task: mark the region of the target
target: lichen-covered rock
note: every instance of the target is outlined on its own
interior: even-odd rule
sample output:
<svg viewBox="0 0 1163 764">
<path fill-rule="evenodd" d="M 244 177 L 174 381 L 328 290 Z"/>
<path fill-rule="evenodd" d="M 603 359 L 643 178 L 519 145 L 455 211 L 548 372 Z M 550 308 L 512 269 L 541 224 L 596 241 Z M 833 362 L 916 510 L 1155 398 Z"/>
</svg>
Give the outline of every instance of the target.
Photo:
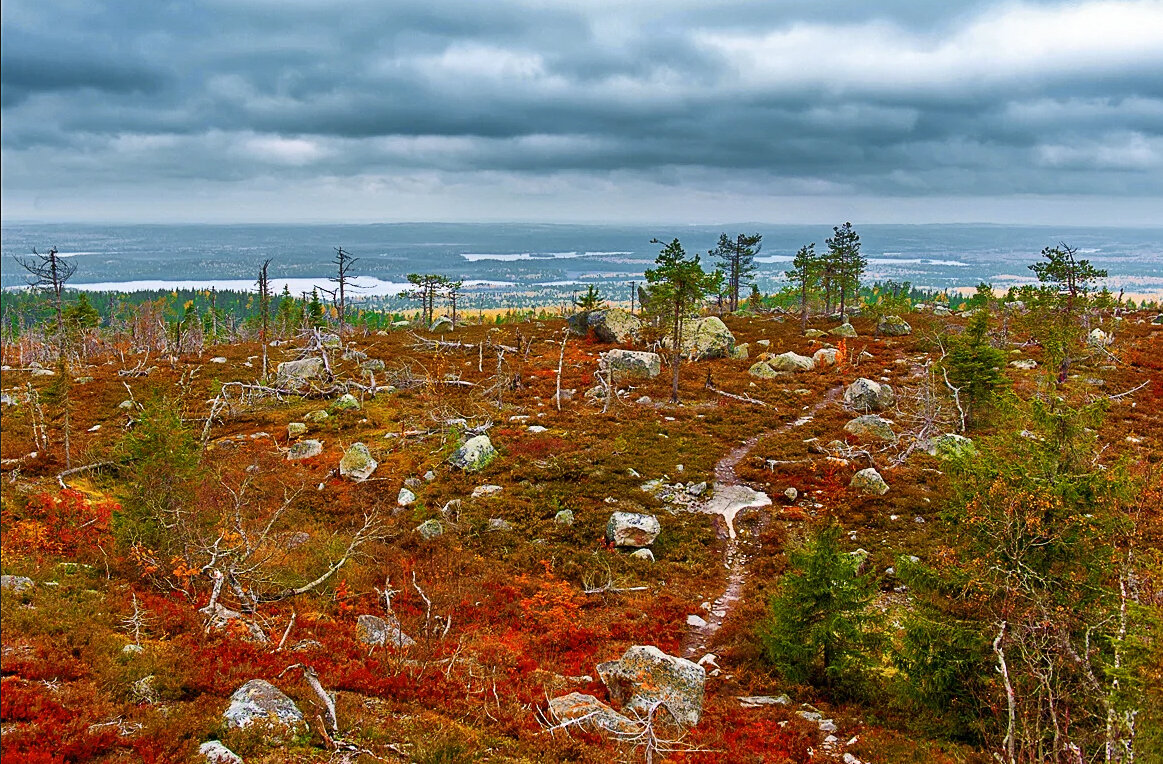
<svg viewBox="0 0 1163 764">
<path fill-rule="evenodd" d="M 568 527 L 573 525 L 575 517 L 573 511 L 568 509 L 564 509 L 559 511 L 555 514 L 554 521 L 557 526 Z"/>
<path fill-rule="evenodd" d="M 845 431 L 863 439 L 878 439 L 891 442 L 895 442 L 897 438 L 890 421 L 874 414 L 866 414 L 849 421 L 844 427 Z"/>
<path fill-rule="evenodd" d="M 333 412 L 360 410 L 361 406 L 359 399 L 350 393 L 346 393 L 333 402 L 329 408 Z"/>
<path fill-rule="evenodd" d="M 199 747 L 199 754 L 207 764 L 243 764 L 243 759 L 232 751 L 219 741 L 215 740 L 202 743 Z"/>
<path fill-rule="evenodd" d="M 691 727 L 699 722 L 704 700 L 706 673 L 702 666 L 685 659 L 669 655 L 653 646 L 631 646 L 619 660 L 599 664 L 597 670 L 613 701 L 626 710 L 645 716 L 655 704 L 660 702 L 678 724 Z"/>
<path fill-rule="evenodd" d="M 657 353 L 619 349 L 614 349 L 605 354 L 606 362 L 622 376 L 649 378 L 657 377 L 661 371 L 661 358 Z"/>
<path fill-rule="evenodd" d="M 855 338 L 859 335 L 849 322 L 845 322 L 829 331 L 829 334 L 835 337 L 844 338 Z"/>
<path fill-rule="evenodd" d="M 397 505 L 401 507 L 406 507 L 411 505 L 417 500 L 417 496 L 413 491 L 406 487 L 401 487 L 398 493 L 397 500 Z"/>
<path fill-rule="evenodd" d="M 835 348 L 822 348 L 815 351 L 812 356 L 812 359 L 817 366 L 835 366 L 837 362 L 839 351 Z"/>
<path fill-rule="evenodd" d="M 1089 333 L 1087 343 L 1093 347 L 1104 347 L 1108 345 L 1113 341 L 1113 337 L 1109 336 L 1106 332 L 1099 328 L 1095 328 Z"/>
<path fill-rule="evenodd" d="M 302 422 L 290 422 L 287 426 L 287 431 L 288 437 L 294 438 L 306 434 L 308 430 L 308 428 L 306 424 Z"/>
<path fill-rule="evenodd" d="M 812 358 L 800 355 L 793 351 L 789 351 L 784 353 L 777 355 L 767 360 L 767 364 L 775 371 L 784 371 L 793 372 L 812 371 L 815 367 L 815 363 Z"/>
<path fill-rule="evenodd" d="M 826 332 L 818 329 L 811 328 L 804 331 L 804 337 L 811 339 L 819 339 L 828 336 Z"/>
<path fill-rule="evenodd" d="M 0 576 L 0 588 L 18 593 L 28 591 L 34 588 L 34 582 L 29 577 L 10 575 Z"/>
<path fill-rule="evenodd" d="M 952 311 L 947 308 L 943 306 L 935 306 L 932 312 L 934 316 L 941 317 L 947 317 L 952 315 Z"/>
<path fill-rule="evenodd" d="M 762 379 L 771 379 L 780 376 L 766 361 L 758 361 L 749 368 L 748 373 L 752 376 Z"/>
<path fill-rule="evenodd" d="M 616 546 L 637 547 L 648 547 L 661 532 L 661 524 L 655 516 L 646 514 L 626 512 L 614 512 L 608 522 L 606 532 L 607 540 Z"/>
<path fill-rule="evenodd" d="M 373 474 L 379 463 L 372 457 L 366 445 L 361 442 L 357 442 L 347 449 L 339 464 L 340 475 L 358 482 L 364 481 Z"/>
<path fill-rule="evenodd" d="M 735 345 L 735 337 L 719 317 L 710 317 L 690 319 L 684 322 L 681 343 L 682 354 L 694 360 L 702 360 L 727 357 Z"/>
<path fill-rule="evenodd" d="M 468 472 L 479 471 L 491 463 L 496 456 L 496 451 L 487 435 L 478 435 L 468 440 L 456 450 L 450 458 L 450 463 L 455 467 Z"/>
<path fill-rule="evenodd" d="M 877 330 L 879 334 L 886 336 L 902 336 L 911 334 L 911 327 L 905 320 L 898 316 L 892 315 L 882 317 L 878 323 Z"/>
<path fill-rule="evenodd" d="M 443 315 L 436 318 L 429 327 L 429 330 L 433 332 L 447 331 L 451 331 L 455 328 L 452 320 L 449 316 Z"/>
<path fill-rule="evenodd" d="M 299 460 L 312 458 L 319 455 L 323 452 L 323 445 L 321 441 L 313 439 L 299 441 L 292 445 L 288 451 L 286 456 L 287 460 Z"/>
<path fill-rule="evenodd" d="M 307 413 L 304 417 L 305 421 L 317 424 L 325 422 L 330 419 L 330 415 L 325 409 L 319 409 Z"/>
<path fill-rule="evenodd" d="M 376 646 L 389 646 L 401 649 L 414 645 L 415 641 L 405 633 L 399 620 L 394 614 L 389 614 L 385 617 L 364 614 L 357 617 L 356 637 L 361 643 Z"/>
<path fill-rule="evenodd" d="M 293 700 L 272 684 L 264 680 L 257 679 L 249 681 L 236 690 L 231 697 L 229 706 L 224 714 L 224 720 L 227 727 L 242 729 L 255 725 L 268 725 L 289 732 L 305 726 L 304 716 Z"/>
<path fill-rule="evenodd" d="M 749 343 L 743 343 L 735 346 L 730 350 L 728 357 L 734 360 L 746 360 L 749 356 Z"/>
<path fill-rule="evenodd" d="M 850 487 L 855 488 L 866 494 L 879 495 L 883 495 L 888 492 L 889 487 L 877 470 L 873 468 L 869 468 L 858 471 L 850 481 Z"/>
<path fill-rule="evenodd" d="M 856 411 L 868 412 L 882 410 L 891 406 L 895 403 L 895 393 L 889 385 L 876 382 L 866 378 L 859 378 L 848 387 L 844 394 L 845 405 Z"/>
<path fill-rule="evenodd" d="M 442 524 L 437 519 L 429 519 L 415 528 L 416 532 L 425 540 L 430 540 L 442 535 L 444 531 Z"/>
<path fill-rule="evenodd" d="M 1024 371 L 1028 371 L 1036 369 L 1038 364 L 1034 359 L 1020 359 L 1009 362 L 1009 366 Z"/>
<path fill-rule="evenodd" d="M 361 370 L 365 372 L 381 372 L 385 370 L 385 362 L 381 359 L 368 359 L 361 362 L 360 365 Z"/>
<path fill-rule="evenodd" d="M 549 701 L 549 713 L 560 723 L 571 722 L 575 725 L 601 732 L 617 735 L 631 736 L 637 734 L 639 730 L 638 725 L 600 701 L 594 696 L 577 692 L 554 698 Z"/>
<path fill-rule="evenodd" d="M 276 384 L 282 387 L 297 389 L 307 386 L 312 382 L 321 378 L 324 374 L 325 368 L 321 358 L 311 357 L 295 361 L 289 361 L 278 364 L 276 368 Z"/>
<path fill-rule="evenodd" d="M 955 433 L 948 433 L 936 437 L 930 443 L 927 453 L 942 459 L 952 459 L 967 458 L 976 455 L 977 451 L 971 439 Z"/>
<path fill-rule="evenodd" d="M 586 336 L 592 331 L 595 338 L 601 342 L 616 343 L 631 343 L 637 340 L 641 325 L 640 319 L 621 308 L 609 308 L 609 309 L 590 311 L 575 314 L 567 320 L 572 333 L 578 336 Z"/>
</svg>

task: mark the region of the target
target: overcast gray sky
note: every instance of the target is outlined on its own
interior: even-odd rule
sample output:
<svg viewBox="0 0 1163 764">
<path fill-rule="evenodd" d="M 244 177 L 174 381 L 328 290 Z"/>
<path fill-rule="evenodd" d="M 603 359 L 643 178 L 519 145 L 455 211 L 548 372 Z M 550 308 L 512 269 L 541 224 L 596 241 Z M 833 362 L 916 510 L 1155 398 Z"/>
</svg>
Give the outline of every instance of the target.
<svg viewBox="0 0 1163 764">
<path fill-rule="evenodd" d="M 636 2 L 517 0 L 106 0 L 2 0 L 2 212 L 5 219 L 126 222 L 491 220 L 584 222 L 917 222 L 970 221 L 1131 225 L 1163 223 L 1163 0 L 1041 2 L 773 0 Z"/>
</svg>

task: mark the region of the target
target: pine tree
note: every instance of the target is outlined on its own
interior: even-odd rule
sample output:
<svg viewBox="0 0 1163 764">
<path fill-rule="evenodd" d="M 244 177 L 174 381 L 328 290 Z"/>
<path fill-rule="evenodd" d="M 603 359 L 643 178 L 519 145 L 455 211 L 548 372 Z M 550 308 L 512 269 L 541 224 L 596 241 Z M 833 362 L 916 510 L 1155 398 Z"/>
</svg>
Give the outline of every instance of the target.
<svg viewBox="0 0 1163 764">
<path fill-rule="evenodd" d="M 646 270 L 645 275 L 650 286 L 648 302 L 649 308 L 670 331 L 671 342 L 672 390 L 671 403 L 679 403 L 679 370 L 682 353 L 683 328 L 687 317 L 694 312 L 702 301 L 713 288 L 715 279 L 703 270 L 699 256 L 688 257 L 678 238 L 664 245 L 655 262 L 657 267 Z M 656 238 L 652 243 L 661 244 Z"/>
<path fill-rule="evenodd" d="M 840 691 L 853 691 L 861 686 L 866 670 L 874 663 L 879 642 L 875 616 L 869 607 L 878 590 L 874 578 L 858 573 L 860 558 L 842 551 L 840 544 L 842 529 L 833 522 L 818 529 L 805 545 L 789 552 L 790 571 L 782 578 L 777 592 L 770 601 L 768 617 L 761 626 L 759 635 L 765 658 L 790 682 L 805 683 Z"/>
<path fill-rule="evenodd" d="M 740 233 L 733 240 L 724 232 L 720 237 L 717 247 L 708 253 L 722 261 L 725 279 L 726 293 L 729 311 L 733 312 L 739 309 L 741 285 L 755 272 L 754 258 L 762 248 L 762 235 L 757 233 L 749 235 Z"/>
<path fill-rule="evenodd" d="M 785 272 L 785 275 L 792 284 L 797 286 L 800 296 L 801 319 L 802 331 L 806 331 L 808 320 L 808 301 L 810 293 L 815 289 L 819 282 L 821 266 L 820 259 L 815 250 L 815 242 L 800 248 L 793 259 L 793 269 Z"/>
<path fill-rule="evenodd" d="M 829 251 L 827 257 L 835 284 L 839 292 L 841 317 L 846 320 L 846 308 L 848 295 L 856 296 L 859 290 L 860 281 L 867 266 L 867 260 L 860 252 L 860 238 L 849 221 L 840 226 L 834 227 L 834 236 L 826 240 Z"/>
</svg>

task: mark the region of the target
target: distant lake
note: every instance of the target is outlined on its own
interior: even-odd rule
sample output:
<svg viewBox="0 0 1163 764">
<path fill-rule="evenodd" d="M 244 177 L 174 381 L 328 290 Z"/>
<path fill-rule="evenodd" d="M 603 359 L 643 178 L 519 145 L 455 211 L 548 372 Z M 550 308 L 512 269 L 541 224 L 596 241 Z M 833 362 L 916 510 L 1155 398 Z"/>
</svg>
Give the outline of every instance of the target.
<svg viewBox="0 0 1163 764">
<path fill-rule="evenodd" d="M 368 288 L 364 293 L 387 297 L 399 293 L 411 272 L 437 273 L 474 282 L 477 288 L 551 301 L 572 294 L 591 282 L 602 286 L 604 294 L 617 298 L 651 266 L 660 248 L 650 240 L 679 238 L 689 252 L 705 255 L 722 233 L 757 232 L 764 236 L 757 280 L 764 292 L 777 289 L 796 249 L 812 241 L 820 250 L 832 232 L 829 226 L 777 225 L 684 226 L 658 227 L 521 224 L 231 225 L 139 225 L 27 224 L 6 222 L 0 227 L 1 285 L 6 288 L 24 284 L 24 273 L 12 258 L 54 246 L 77 266 L 71 287 L 127 291 L 184 288 L 250 289 L 261 262 L 271 258 L 271 277 L 277 291 L 286 283 L 296 293 L 327 284 L 335 247 L 341 246 L 360 260 L 354 268 Z M 983 225 L 856 225 L 868 263 L 866 281 L 894 279 L 932 288 L 971 287 L 984 280 L 1000 288 L 1032 280 L 1028 265 L 1036 261 L 1042 248 L 1064 242 L 1079 249 L 1079 256 L 1110 272 L 1109 287 L 1114 291 L 1163 295 L 1163 228 L 1095 228 Z"/>
</svg>

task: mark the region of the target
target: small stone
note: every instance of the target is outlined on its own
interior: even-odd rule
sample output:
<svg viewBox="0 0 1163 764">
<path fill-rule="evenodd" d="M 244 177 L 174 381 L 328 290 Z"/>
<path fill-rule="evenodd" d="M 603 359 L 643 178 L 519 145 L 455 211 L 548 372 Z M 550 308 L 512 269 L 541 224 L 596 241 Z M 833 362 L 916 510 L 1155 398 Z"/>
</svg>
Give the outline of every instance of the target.
<svg viewBox="0 0 1163 764">
<path fill-rule="evenodd" d="M 243 764 L 243 759 L 232 751 L 219 741 L 215 740 L 202 743 L 199 747 L 199 753 L 208 764 Z"/>
<path fill-rule="evenodd" d="M 226 357 L 221 356 L 217 356 L 210 359 L 210 362 L 216 364 L 224 364 L 228 362 Z"/>
<path fill-rule="evenodd" d="M 508 531 L 512 529 L 512 524 L 502 518 L 489 518 L 487 525 L 487 529 L 490 531 Z"/>
<path fill-rule="evenodd" d="M 348 477 L 357 482 L 362 482 L 372 475 L 378 466 L 378 462 L 372 457 L 366 445 L 358 441 L 347 449 L 339 464 L 339 471 L 342 476 Z"/>
<path fill-rule="evenodd" d="M 564 509 L 557 512 L 554 518 L 555 524 L 566 527 L 574 525 L 574 514 L 572 510 Z"/>
<path fill-rule="evenodd" d="M 496 456 L 496 451 L 487 435 L 480 435 L 469 439 L 455 451 L 450 460 L 453 466 L 468 472 L 479 471 L 491 463 Z"/>
<path fill-rule="evenodd" d="M 491 496 L 501 493 L 504 489 L 498 485 L 483 485 L 481 486 L 477 486 L 472 492 L 472 498 L 479 498 Z"/>
<path fill-rule="evenodd" d="M 360 400 L 350 393 L 346 393 L 331 404 L 330 410 L 334 412 L 361 410 L 361 405 Z"/>
<path fill-rule="evenodd" d="M 397 501 L 397 505 L 401 507 L 406 507 L 412 505 L 417 499 L 417 495 L 404 486 L 398 491 Z"/>
<path fill-rule="evenodd" d="M 660 533 L 661 526 L 656 516 L 646 514 L 626 512 L 615 512 L 611 516 L 607 524 L 606 534 L 607 540 L 617 546 L 645 547 L 650 545 Z"/>
<path fill-rule="evenodd" d="M 371 615 L 360 615 L 357 620 L 356 637 L 361 643 L 376 646 L 390 646 L 402 649 L 415 645 L 415 641 L 404 632 L 398 617 L 390 613 L 383 617 Z"/>
<path fill-rule="evenodd" d="M 442 525 L 437 519 L 429 519 L 415 528 L 416 532 L 425 540 L 431 540 L 443 534 L 444 530 Z"/>
<path fill-rule="evenodd" d="M 287 426 L 287 431 L 288 437 L 293 438 L 298 437 L 307 433 L 308 429 L 307 425 L 302 422 L 290 422 Z"/>
<path fill-rule="evenodd" d="M 856 338 L 858 335 L 856 331 L 850 323 L 846 322 L 828 331 L 829 334 L 836 337 L 845 338 Z"/>
<path fill-rule="evenodd" d="M 689 614 L 686 619 L 686 624 L 692 627 L 701 629 L 706 627 L 708 623 L 705 619 L 695 614 Z"/>
<path fill-rule="evenodd" d="M 329 413 L 325 410 L 321 409 L 310 412 L 304 416 L 305 421 L 315 423 L 321 423 L 327 421 L 330 417 Z"/>
<path fill-rule="evenodd" d="M 286 732 L 305 724 L 304 717 L 294 701 L 272 684 L 264 680 L 254 679 L 242 685 L 231 697 L 229 706 L 224 715 L 224 719 L 227 727 L 244 729 L 254 724 L 268 724 L 282 727 Z"/>
<path fill-rule="evenodd" d="M 312 439 L 300 441 L 292 445 L 288 451 L 286 458 L 293 461 L 307 459 L 320 455 L 323 451 L 323 445 L 321 441 Z"/>
<path fill-rule="evenodd" d="M 883 495 L 889 491 L 889 487 L 880 474 L 873 468 L 867 468 L 856 472 L 850 482 L 850 487 L 855 488 L 866 494 Z"/>
<path fill-rule="evenodd" d="M 527 431 L 532 434 L 541 434 L 547 432 L 549 428 L 539 425 L 530 425 L 527 427 Z"/>
<path fill-rule="evenodd" d="M 646 561 L 651 563 L 655 562 L 655 556 L 650 548 L 640 548 L 630 554 L 629 556 L 636 559 Z"/>
<path fill-rule="evenodd" d="M 436 475 L 434 471 L 430 470 L 425 473 L 423 477 L 425 481 L 430 482 L 434 481 L 436 479 Z"/>
<path fill-rule="evenodd" d="M 798 490 L 794 487 L 788 487 L 783 493 L 786 498 L 791 502 L 795 502 L 798 497 Z"/>
</svg>

